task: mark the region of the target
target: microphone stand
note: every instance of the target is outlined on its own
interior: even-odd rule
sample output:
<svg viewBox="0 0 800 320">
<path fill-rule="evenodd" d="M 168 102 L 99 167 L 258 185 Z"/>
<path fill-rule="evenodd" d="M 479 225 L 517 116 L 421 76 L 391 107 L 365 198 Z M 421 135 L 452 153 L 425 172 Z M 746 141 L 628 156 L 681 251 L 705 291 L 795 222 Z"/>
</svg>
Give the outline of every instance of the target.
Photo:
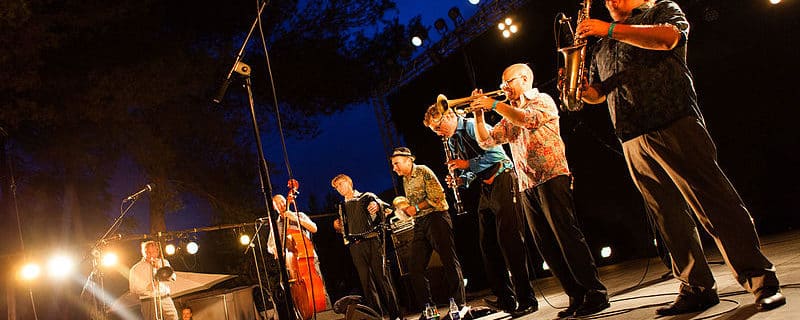
<svg viewBox="0 0 800 320">
<path fill-rule="evenodd" d="M 106 304 L 105 300 L 97 298 L 98 294 L 102 294 L 104 289 L 103 274 L 99 267 L 98 261 L 100 254 L 99 248 L 107 244 L 109 240 L 117 239 L 121 238 L 121 235 L 117 235 L 111 238 L 107 237 L 118 228 L 122 220 L 138 199 L 134 198 L 129 202 L 128 206 L 123 208 L 123 206 L 128 200 L 124 199 L 120 205 L 120 214 L 105 233 L 94 243 L 90 249 L 89 254 L 92 260 L 92 269 L 81 291 L 80 295 L 81 299 L 88 288 L 92 294 L 92 304 L 94 308 L 94 312 L 93 319 L 105 319 Z M 99 290 L 94 286 L 99 282 Z"/>
<path fill-rule="evenodd" d="M 269 265 L 276 266 L 277 271 L 270 268 L 266 269 L 268 278 L 271 282 L 272 296 L 279 319 L 295 319 L 293 299 L 290 290 L 285 289 L 289 287 L 288 280 L 288 273 L 285 264 L 285 256 L 283 245 L 280 241 L 275 241 L 275 247 L 277 255 L 277 262 Z M 247 90 L 252 125 L 257 148 L 259 171 L 259 181 L 269 223 L 273 236 L 279 234 L 277 223 L 273 222 L 271 202 L 270 196 L 272 193 L 271 182 L 268 167 L 265 158 L 256 115 L 254 108 L 254 103 L 251 84 L 251 80 L 248 71 L 245 77 L 245 86 Z"/>
</svg>

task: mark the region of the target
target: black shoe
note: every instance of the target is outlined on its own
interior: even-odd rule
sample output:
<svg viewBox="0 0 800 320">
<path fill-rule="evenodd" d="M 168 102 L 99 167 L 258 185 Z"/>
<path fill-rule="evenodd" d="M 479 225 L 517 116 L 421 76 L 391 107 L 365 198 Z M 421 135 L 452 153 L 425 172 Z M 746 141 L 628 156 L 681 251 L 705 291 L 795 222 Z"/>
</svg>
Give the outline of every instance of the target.
<svg viewBox="0 0 800 320">
<path fill-rule="evenodd" d="M 570 300 L 569 306 L 565 309 L 561 311 L 558 312 L 557 316 L 560 318 L 564 318 L 573 316 L 583 302 L 584 296 L 582 295 L 578 297 L 570 297 L 569 302 Z"/>
<path fill-rule="evenodd" d="M 776 308 L 785 304 L 786 302 L 785 296 L 781 293 L 780 288 L 776 286 L 766 287 L 759 291 L 756 295 L 756 306 L 758 310 L 765 311 L 770 310 Z"/>
<path fill-rule="evenodd" d="M 483 299 L 487 306 L 493 309 L 498 310 L 502 310 L 509 313 L 517 309 L 517 303 L 515 297 L 511 296 L 511 297 L 493 299 L 487 298 Z"/>
<path fill-rule="evenodd" d="M 490 307 L 494 309 L 498 309 L 500 308 L 499 303 L 499 298 L 492 299 L 488 297 L 484 297 L 486 298 L 483 298 L 484 303 L 489 307 Z"/>
<path fill-rule="evenodd" d="M 610 305 L 607 293 L 594 291 L 587 293 L 583 301 L 574 313 L 574 316 L 583 316 L 593 314 L 601 311 L 610 307 Z"/>
<path fill-rule="evenodd" d="M 698 293 L 688 292 L 681 292 L 674 302 L 665 307 L 657 309 L 656 312 L 659 315 L 666 316 L 698 312 L 703 311 L 719 303 L 719 298 L 716 289 L 707 289 Z"/>
<path fill-rule="evenodd" d="M 534 301 L 535 302 L 530 302 L 523 304 L 521 304 L 518 308 L 508 313 L 510 314 L 512 318 L 517 318 L 537 311 L 538 309 L 538 302 Z"/>
</svg>

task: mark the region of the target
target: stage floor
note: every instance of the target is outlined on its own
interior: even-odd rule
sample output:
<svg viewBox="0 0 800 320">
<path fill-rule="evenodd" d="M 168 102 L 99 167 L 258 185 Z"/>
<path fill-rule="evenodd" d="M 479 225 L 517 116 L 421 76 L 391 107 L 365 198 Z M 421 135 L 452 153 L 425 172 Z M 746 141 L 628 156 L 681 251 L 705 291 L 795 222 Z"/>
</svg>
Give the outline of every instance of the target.
<svg viewBox="0 0 800 320">
<path fill-rule="evenodd" d="M 762 237 L 762 247 L 765 254 L 776 266 L 783 292 L 787 299 L 786 305 L 767 312 L 760 312 L 755 308 L 753 295 L 743 290 L 732 276 L 728 266 L 724 265 L 716 247 L 706 247 L 706 253 L 716 279 L 721 300 L 719 304 L 704 312 L 670 317 L 660 317 L 655 314 L 655 309 L 675 300 L 679 282 L 672 278 L 662 279 L 662 275 L 669 271 L 658 258 L 637 260 L 601 267 L 600 274 L 611 295 L 611 308 L 585 319 L 717 319 L 740 320 L 747 319 L 758 320 L 765 319 L 776 320 L 800 319 L 800 231 L 776 235 Z M 557 319 L 557 312 L 568 305 L 568 299 L 554 279 L 551 277 L 536 281 L 535 286 L 540 307 L 538 311 L 518 319 Z M 482 295 L 470 296 L 470 305 L 484 305 Z"/>
<path fill-rule="evenodd" d="M 691 319 L 762 320 L 779 320 L 800 319 L 800 231 L 762 237 L 762 246 L 765 254 L 776 265 L 783 292 L 787 299 L 787 304 L 771 311 L 759 312 L 754 305 L 754 296 L 743 290 L 731 275 L 727 265 L 721 264 L 722 259 L 715 247 L 706 247 L 706 253 L 716 279 L 721 303 L 701 313 L 664 317 L 657 316 L 654 310 L 673 301 L 677 295 L 678 281 L 671 277 L 661 277 L 669 271 L 658 258 L 634 260 L 601 267 L 600 276 L 608 288 L 611 298 L 611 307 L 602 312 L 582 319 L 626 320 L 633 319 L 674 319 L 687 320 Z M 550 277 L 535 281 L 534 285 L 539 303 L 539 311 L 517 319 L 557 319 L 557 313 L 568 305 L 568 299 L 555 279 Z M 468 293 L 468 306 L 486 306 L 482 299 L 489 295 L 488 291 Z M 329 310 L 318 314 L 318 320 L 339 319 L 344 317 Z M 419 319 L 419 314 L 406 315 L 406 319 Z M 443 316 L 446 311 L 442 306 L 439 310 Z"/>
</svg>

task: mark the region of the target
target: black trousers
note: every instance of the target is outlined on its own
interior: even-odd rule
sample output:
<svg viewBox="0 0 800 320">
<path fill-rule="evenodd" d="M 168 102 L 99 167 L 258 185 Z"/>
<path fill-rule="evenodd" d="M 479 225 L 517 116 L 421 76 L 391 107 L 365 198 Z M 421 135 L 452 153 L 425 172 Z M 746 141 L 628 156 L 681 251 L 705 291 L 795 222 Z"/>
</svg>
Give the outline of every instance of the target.
<svg viewBox="0 0 800 320">
<path fill-rule="evenodd" d="M 500 302 L 511 303 L 515 294 L 521 304 L 536 303 L 528 269 L 528 257 L 525 248 L 523 229 L 524 224 L 517 208 L 515 196 L 517 182 L 513 172 L 509 170 L 497 175 L 492 184 L 482 184 L 478 209 L 479 229 L 479 234 L 482 257 L 493 294 L 497 296 Z"/>
<path fill-rule="evenodd" d="M 357 271 L 365 299 L 369 306 L 384 316 L 387 311 L 390 319 L 395 319 L 401 316 L 394 288 L 391 279 L 383 254 L 383 244 L 379 238 L 372 238 L 353 243 L 349 247 L 352 259 Z"/>
<path fill-rule="evenodd" d="M 418 311 L 423 311 L 425 303 L 434 305 L 428 280 L 425 276 L 425 270 L 434 249 L 439 255 L 443 265 L 445 278 L 444 282 L 450 297 L 454 298 L 455 302 L 461 306 L 465 304 L 465 291 L 462 272 L 456 253 L 452 229 L 452 222 L 446 210 L 430 213 L 415 219 L 414 234 L 411 246 L 411 255 L 409 259 L 409 276 L 412 288 L 418 298 L 416 306 Z"/>
<path fill-rule="evenodd" d="M 717 164 L 716 148 L 701 120 L 693 117 L 685 117 L 665 128 L 645 134 L 623 143 L 623 149 L 631 175 L 649 210 L 653 213 L 666 245 L 671 254 L 673 273 L 682 283 L 681 290 L 695 290 L 691 288 L 713 288 L 715 282 L 704 255 L 696 226 L 686 207 L 688 205 L 706 230 L 714 239 L 723 257 L 739 283 L 750 292 L 758 293 L 764 286 L 779 286 L 774 266 L 761 252 L 759 239 L 749 212 L 731 183 Z"/>
<path fill-rule="evenodd" d="M 606 294 L 607 289 L 600 280 L 593 257 L 575 217 L 574 204 L 570 187 L 570 176 L 562 175 L 553 178 L 533 188 L 526 189 L 522 193 L 523 207 L 536 243 L 543 257 L 553 274 L 560 282 L 566 294 L 572 298 L 580 299 L 587 294 Z"/>
</svg>

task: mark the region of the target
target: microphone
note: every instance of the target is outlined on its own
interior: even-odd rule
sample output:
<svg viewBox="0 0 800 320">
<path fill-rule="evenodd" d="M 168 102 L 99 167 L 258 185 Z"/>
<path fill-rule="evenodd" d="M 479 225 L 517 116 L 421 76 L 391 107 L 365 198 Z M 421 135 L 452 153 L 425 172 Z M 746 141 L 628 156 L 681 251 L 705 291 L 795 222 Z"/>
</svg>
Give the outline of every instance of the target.
<svg viewBox="0 0 800 320">
<path fill-rule="evenodd" d="M 146 192 L 152 191 L 154 184 L 147 184 L 144 188 L 133 194 L 129 196 L 125 199 L 125 201 L 129 201 L 137 198 Z"/>
</svg>

